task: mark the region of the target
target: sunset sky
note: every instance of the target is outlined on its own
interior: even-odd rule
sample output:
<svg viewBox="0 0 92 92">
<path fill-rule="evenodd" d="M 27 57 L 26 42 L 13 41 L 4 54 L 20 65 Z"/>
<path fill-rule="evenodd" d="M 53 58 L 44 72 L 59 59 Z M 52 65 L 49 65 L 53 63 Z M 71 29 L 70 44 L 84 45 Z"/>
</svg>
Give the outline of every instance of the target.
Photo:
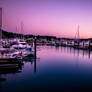
<svg viewBox="0 0 92 92">
<path fill-rule="evenodd" d="M 80 37 L 83 38 L 88 38 L 92 37 L 92 0 L 0 0 L 0 7 L 4 8 L 3 9 L 3 26 L 2 28 L 10 32 L 21 32 L 21 22 L 23 23 L 24 27 L 23 26 L 24 32 L 22 32 L 26 34 L 43 35 L 50 35 L 60 37 L 74 37 L 77 30 L 78 23 L 80 26 Z M 17 31 L 16 30 L 16 25 L 17 27 Z"/>
</svg>

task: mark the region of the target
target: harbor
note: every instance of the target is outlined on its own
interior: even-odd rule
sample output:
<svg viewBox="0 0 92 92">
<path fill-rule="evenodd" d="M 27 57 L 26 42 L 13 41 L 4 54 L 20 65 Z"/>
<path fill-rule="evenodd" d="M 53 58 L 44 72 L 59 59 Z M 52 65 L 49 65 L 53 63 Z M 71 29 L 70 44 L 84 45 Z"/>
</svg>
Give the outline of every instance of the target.
<svg viewBox="0 0 92 92">
<path fill-rule="evenodd" d="M 36 49 L 39 47 L 37 46 L 50 46 L 58 48 L 59 47 L 66 47 L 66 48 L 68 47 L 72 49 L 83 50 L 83 51 L 85 50 L 91 53 L 92 47 L 92 42 L 90 38 L 90 40 L 88 39 L 68 39 L 64 38 L 48 37 L 50 36 L 46 37 L 42 37 L 34 36 L 35 37 L 27 38 L 15 38 L 3 39 L 1 40 L 0 49 L 0 68 L 17 68 L 18 66 L 18 64 L 22 64 L 24 62 L 20 62 L 28 58 L 32 58 L 36 59 L 36 51 L 37 53 Z"/>
<path fill-rule="evenodd" d="M 92 1 L 90 0 L 0 0 L 0 92 L 86 92 L 92 92 L 92 15 Z"/>
</svg>

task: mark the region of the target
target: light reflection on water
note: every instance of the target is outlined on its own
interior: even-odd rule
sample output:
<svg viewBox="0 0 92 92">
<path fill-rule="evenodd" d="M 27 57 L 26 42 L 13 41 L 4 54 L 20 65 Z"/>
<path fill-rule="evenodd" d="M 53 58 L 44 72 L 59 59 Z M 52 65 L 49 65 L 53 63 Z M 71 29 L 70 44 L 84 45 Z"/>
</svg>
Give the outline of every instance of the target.
<svg viewBox="0 0 92 92">
<path fill-rule="evenodd" d="M 92 84 L 92 52 L 84 50 L 79 50 L 72 48 L 67 47 L 63 47 L 45 46 L 39 46 L 37 50 L 37 57 L 36 62 L 33 58 L 30 62 L 30 59 L 24 62 L 24 66 L 22 68 L 21 72 L 13 74 L 0 75 L 6 77 L 7 80 L 3 82 L 0 83 L 0 92 L 23 92 L 28 91 L 35 92 L 44 91 L 48 92 L 52 90 L 57 92 L 60 90 L 66 91 L 77 90 L 75 91 L 83 90 L 87 90 L 91 88 Z"/>
</svg>

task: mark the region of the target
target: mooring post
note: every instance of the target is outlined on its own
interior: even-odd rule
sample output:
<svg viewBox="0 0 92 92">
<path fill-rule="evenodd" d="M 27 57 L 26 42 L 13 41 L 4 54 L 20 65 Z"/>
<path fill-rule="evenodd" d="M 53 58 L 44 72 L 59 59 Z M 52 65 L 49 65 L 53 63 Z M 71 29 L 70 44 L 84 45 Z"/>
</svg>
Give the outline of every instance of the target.
<svg viewBox="0 0 92 92">
<path fill-rule="evenodd" d="M 85 48 L 84 45 L 84 40 L 83 43 L 83 50 Z"/>
<path fill-rule="evenodd" d="M 89 39 L 89 51 L 90 49 L 90 43 L 91 43 Z"/>
<path fill-rule="evenodd" d="M 34 72 L 36 72 L 36 36 L 34 39 Z"/>
<path fill-rule="evenodd" d="M 35 55 L 35 59 L 36 57 L 36 36 L 34 39 L 34 48 L 35 54 L 34 52 Z"/>
</svg>

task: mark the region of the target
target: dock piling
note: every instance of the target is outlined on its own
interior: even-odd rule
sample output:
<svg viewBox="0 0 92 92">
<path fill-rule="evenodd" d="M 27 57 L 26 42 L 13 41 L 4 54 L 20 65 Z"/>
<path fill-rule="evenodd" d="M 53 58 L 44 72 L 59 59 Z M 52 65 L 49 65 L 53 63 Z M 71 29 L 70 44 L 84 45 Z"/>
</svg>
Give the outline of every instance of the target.
<svg viewBox="0 0 92 92">
<path fill-rule="evenodd" d="M 34 39 L 34 72 L 36 72 L 36 36 Z"/>
</svg>

